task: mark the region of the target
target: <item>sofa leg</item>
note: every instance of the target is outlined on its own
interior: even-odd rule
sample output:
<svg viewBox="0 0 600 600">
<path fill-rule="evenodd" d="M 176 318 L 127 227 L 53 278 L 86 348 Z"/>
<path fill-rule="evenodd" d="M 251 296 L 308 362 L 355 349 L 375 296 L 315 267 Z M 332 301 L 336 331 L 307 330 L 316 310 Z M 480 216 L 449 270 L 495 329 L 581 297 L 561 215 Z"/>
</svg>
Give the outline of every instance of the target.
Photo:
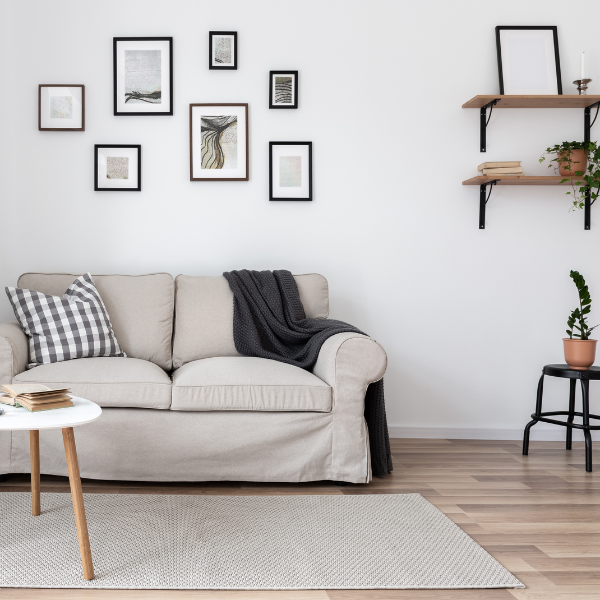
<svg viewBox="0 0 600 600">
<path fill-rule="evenodd" d="M 349 485 L 349 482 L 341 481 L 334 481 L 333 483 L 338 486 L 345 486 Z"/>
<path fill-rule="evenodd" d="M 3 482 L 7 480 L 8 479 L 8 475 L 6 474 L 2 474 L 4 475 L 0 475 L 0 482 Z"/>
</svg>

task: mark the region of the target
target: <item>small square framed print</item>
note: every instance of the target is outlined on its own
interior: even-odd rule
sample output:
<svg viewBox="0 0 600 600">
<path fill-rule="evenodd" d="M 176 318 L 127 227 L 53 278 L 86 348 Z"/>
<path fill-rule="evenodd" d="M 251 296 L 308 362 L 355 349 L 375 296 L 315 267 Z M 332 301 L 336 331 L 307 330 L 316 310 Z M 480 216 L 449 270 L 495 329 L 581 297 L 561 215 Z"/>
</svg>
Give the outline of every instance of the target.
<svg viewBox="0 0 600 600">
<path fill-rule="evenodd" d="M 312 142 L 269 142 L 269 201 L 312 201 Z"/>
<path fill-rule="evenodd" d="M 141 191 L 141 145 L 124 145 L 96 144 L 95 148 L 94 191 Z"/>
<path fill-rule="evenodd" d="M 113 60 L 114 116 L 148 116 L 173 115 L 173 37 L 121 37 L 113 39 Z"/>
<path fill-rule="evenodd" d="M 298 71 L 270 71 L 269 100 L 269 108 L 272 109 L 298 109 Z"/>
<path fill-rule="evenodd" d="M 248 111 L 248 104 L 190 104 L 190 181 L 248 181 L 249 177 Z"/>
<path fill-rule="evenodd" d="M 213 31 L 209 31 L 209 69 L 224 70 L 237 70 L 238 66 L 238 49 L 237 32 Z"/>
<path fill-rule="evenodd" d="M 562 95 L 561 75 L 557 31 L 557 26 L 496 26 L 496 38 L 500 95 Z"/>
<path fill-rule="evenodd" d="M 38 90 L 38 131 L 85 131 L 85 86 L 77 84 L 40 84 Z"/>
</svg>

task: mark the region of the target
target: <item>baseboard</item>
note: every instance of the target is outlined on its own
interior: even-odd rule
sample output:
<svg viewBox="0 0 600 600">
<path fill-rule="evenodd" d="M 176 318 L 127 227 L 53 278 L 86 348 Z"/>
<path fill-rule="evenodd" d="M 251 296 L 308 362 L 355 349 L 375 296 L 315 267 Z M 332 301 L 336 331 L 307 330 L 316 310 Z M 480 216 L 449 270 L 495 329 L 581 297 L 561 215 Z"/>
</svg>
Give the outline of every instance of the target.
<svg viewBox="0 0 600 600">
<path fill-rule="evenodd" d="M 418 427 L 395 425 L 389 425 L 389 434 L 391 438 L 447 439 L 470 439 L 493 440 L 522 440 L 524 427 L 485 428 L 471 427 Z M 566 433 L 565 427 L 537 424 L 531 429 L 530 440 L 535 441 L 564 441 Z M 574 429 L 573 434 L 573 440 L 579 441 L 584 439 L 581 431 Z M 600 439 L 599 432 L 592 432 L 593 439 Z"/>
</svg>

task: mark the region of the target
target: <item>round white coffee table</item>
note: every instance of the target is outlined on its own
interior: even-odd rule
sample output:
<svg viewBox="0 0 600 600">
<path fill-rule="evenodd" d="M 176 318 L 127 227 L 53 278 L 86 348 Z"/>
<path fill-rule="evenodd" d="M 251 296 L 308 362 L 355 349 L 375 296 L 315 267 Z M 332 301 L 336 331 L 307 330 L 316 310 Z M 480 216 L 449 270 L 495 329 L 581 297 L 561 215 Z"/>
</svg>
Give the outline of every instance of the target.
<svg viewBox="0 0 600 600">
<path fill-rule="evenodd" d="M 39 430 L 62 428 L 63 438 L 80 550 L 84 576 L 86 580 L 94 579 L 94 573 L 82 492 L 73 427 L 89 423 L 99 418 L 103 410 L 96 404 L 83 398 L 73 397 L 74 407 L 35 412 L 31 412 L 24 408 L 5 405 L 0 405 L 6 410 L 0 417 L 0 430 L 30 430 L 30 438 L 32 512 L 34 516 L 40 515 L 40 470 L 39 447 Z"/>
</svg>

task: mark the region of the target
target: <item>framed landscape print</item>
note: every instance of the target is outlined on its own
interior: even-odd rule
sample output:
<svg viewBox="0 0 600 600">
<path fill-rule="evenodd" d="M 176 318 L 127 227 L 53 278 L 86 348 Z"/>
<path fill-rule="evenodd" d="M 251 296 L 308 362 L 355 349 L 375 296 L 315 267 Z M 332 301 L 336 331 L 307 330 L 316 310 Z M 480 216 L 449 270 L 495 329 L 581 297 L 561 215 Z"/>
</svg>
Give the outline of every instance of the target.
<svg viewBox="0 0 600 600">
<path fill-rule="evenodd" d="M 94 191 L 141 191 L 141 145 L 123 145 L 97 144 L 94 148 L 95 157 L 94 180 Z"/>
<path fill-rule="evenodd" d="M 288 109 L 298 109 L 298 71 L 270 71 L 269 99 L 269 109 L 276 109 L 281 108 Z"/>
<path fill-rule="evenodd" d="M 38 131 L 85 131 L 85 86 L 77 84 L 40 84 L 38 90 Z"/>
<path fill-rule="evenodd" d="M 248 111 L 248 104 L 190 104 L 190 181 L 248 181 L 249 177 Z"/>
<path fill-rule="evenodd" d="M 128 37 L 113 39 L 114 116 L 146 116 L 173 115 L 173 37 Z"/>
<path fill-rule="evenodd" d="M 312 201 L 312 142 L 269 142 L 269 200 L 274 201 Z"/>
<path fill-rule="evenodd" d="M 238 65 L 237 38 L 237 32 L 213 31 L 209 31 L 209 69 L 226 70 L 237 70 Z"/>
<path fill-rule="evenodd" d="M 562 95 L 562 88 L 557 31 L 557 26 L 496 26 L 496 38 L 500 93 L 502 95 Z"/>
</svg>

